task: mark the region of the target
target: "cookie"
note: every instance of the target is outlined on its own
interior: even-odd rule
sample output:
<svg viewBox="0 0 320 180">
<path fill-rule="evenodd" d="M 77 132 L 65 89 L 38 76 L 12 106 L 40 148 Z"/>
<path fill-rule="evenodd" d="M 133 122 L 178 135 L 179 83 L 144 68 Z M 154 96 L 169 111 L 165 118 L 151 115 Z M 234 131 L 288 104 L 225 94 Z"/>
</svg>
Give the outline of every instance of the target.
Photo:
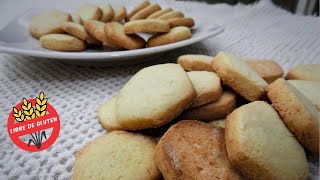
<svg viewBox="0 0 320 180">
<path fill-rule="evenodd" d="M 78 8 L 77 13 L 80 16 L 81 20 L 81 24 L 84 24 L 85 21 L 90 20 L 100 20 L 101 17 L 103 13 L 101 9 L 97 6 L 93 4 L 92 4 L 87 3 L 83 4 Z"/>
<path fill-rule="evenodd" d="M 184 120 L 177 123 L 169 128 L 169 129 L 160 140 L 157 145 L 155 158 L 156 163 L 164 178 L 165 179 L 239 179 L 243 179 L 241 175 L 231 163 L 228 158 L 225 142 L 224 133 L 224 129 L 217 126 L 213 126 L 208 124 L 197 121 Z"/>
<path fill-rule="evenodd" d="M 222 119 L 224 118 L 236 108 L 236 95 L 234 92 L 228 91 L 224 91 L 221 96 L 218 100 L 208 104 L 198 107 L 186 109 L 179 117 L 179 119 L 195 120 L 204 121 L 206 122 L 214 120 Z"/>
<path fill-rule="evenodd" d="M 114 49 L 120 49 L 122 48 L 109 38 L 108 39 L 106 35 L 105 28 L 106 24 L 102 22 L 95 20 L 89 20 L 84 23 L 84 27 L 87 32 L 95 38 L 102 42 L 107 46 L 108 46 Z"/>
<path fill-rule="evenodd" d="M 121 7 L 116 7 L 112 8 L 114 9 L 114 16 L 112 20 L 112 21 L 117 22 L 121 22 L 125 19 L 127 15 L 126 8 L 123 6 L 119 6 Z"/>
<path fill-rule="evenodd" d="M 289 129 L 304 146 L 312 152 L 318 155 L 319 153 L 319 129 L 320 113 L 314 105 L 298 90 L 283 79 L 279 78 L 267 87 L 267 95 L 271 101 L 276 110 L 278 111 L 284 122 Z"/>
<path fill-rule="evenodd" d="M 221 97 L 222 93 L 222 89 L 221 80 L 214 72 L 200 71 L 191 71 L 187 73 L 197 93 L 197 97 L 190 107 L 197 107 L 206 104 L 210 103 L 217 100 Z"/>
<path fill-rule="evenodd" d="M 225 128 L 225 119 L 218 119 L 220 120 L 215 120 L 208 122 L 209 124 L 218 126 L 222 128 Z"/>
<path fill-rule="evenodd" d="M 103 128 L 110 132 L 114 130 L 120 130 L 124 128 L 120 125 L 116 119 L 116 111 L 115 107 L 116 103 L 116 97 L 113 97 L 107 102 L 101 105 L 100 106 L 97 111 L 97 113 L 98 119 Z"/>
<path fill-rule="evenodd" d="M 142 20 L 137 20 L 128 22 L 124 24 L 124 25 L 125 34 L 133 34 L 142 32 L 147 33 L 165 33 L 170 31 L 170 29 L 169 25 L 166 21 L 154 19 L 140 19 Z"/>
<path fill-rule="evenodd" d="M 77 152 L 73 169 L 73 180 L 92 179 L 136 179 L 157 180 L 162 178 L 161 174 L 157 167 L 154 159 L 156 147 L 156 141 L 149 137 L 140 134 L 121 131 L 114 131 L 97 138 L 83 147 Z"/>
<path fill-rule="evenodd" d="M 65 32 L 61 29 L 61 24 L 65 22 L 71 21 L 71 16 L 67 13 L 62 11 L 56 10 L 55 10 L 47 12 L 41 13 L 33 17 L 29 25 L 29 30 L 32 36 L 38 39 L 42 36 L 48 34 L 56 34 Z"/>
<path fill-rule="evenodd" d="M 116 105 L 116 116 L 119 123 L 129 129 L 134 130 L 159 127 L 171 121 L 193 102 L 197 95 L 195 90 L 187 74 L 179 64 L 161 64 L 148 67 L 141 70 L 132 77 L 122 88 L 117 96 Z"/>
<path fill-rule="evenodd" d="M 266 82 L 270 84 L 271 83 L 277 79 L 282 77 L 284 73 L 284 72 L 280 65 L 274 61 L 272 60 L 246 60 L 245 62 L 253 69 L 257 72 L 257 74 L 263 78 Z"/>
<path fill-rule="evenodd" d="M 139 36 L 135 34 L 131 34 L 129 35 L 125 34 L 123 25 L 117 22 L 113 22 L 111 23 L 107 23 L 105 27 L 106 37 L 114 42 L 118 45 L 126 49 L 135 49 L 144 48 L 146 45 L 146 43 L 144 39 Z"/>
<path fill-rule="evenodd" d="M 75 13 L 72 13 L 71 15 L 71 19 L 73 20 L 70 20 L 74 23 L 79 24 L 81 24 L 81 19 L 79 15 Z"/>
<path fill-rule="evenodd" d="M 173 28 L 179 26 L 185 26 L 190 28 L 194 26 L 195 24 L 193 19 L 191 18 L 180 17 L 176 17 L 176 18 L 169 19 L 167 22 L 169 23 L 170 28 Z"/>
<path fill-rule="evenodd" d="M 150 5 L 150 2 L 148 1 L 143 1 L 143 2 L 138 5 L 139 6 L 134 7 L 134 8 L 129 14 L 128 12 L 127 19 L 129 19 L 138 12 Z"/>
<path fill-rule="evenodd" d="M 210 71 L 214 72 L 214 71 L 211 65 L 211 61 L 215 58 L 214 57 L 203 55 L 190 54 L 186 55 L 183 55 L 178 57 L 177 62 L 179 64 L 187 71 Z"/>
<path fill-rule="evenodd" d="M 211 63 L 214 69 L 217 73 L 220 78 L 222 79 L 223 83 L 229 86 L 238 93 L 246 99 L 250 101 L 254 101 L 256 100 L 265 98 L 265 87 L 268 85 L 266 81 L 259 76 L 250 66 L 239 58 L 231 54 L 224 52 L 219 52 Z"/>
<path fill-rule="evenodd" d="M 81 40 L 73 36 L 65 34 L 48 34 L 40 37 L 40 41 L 41 47 L 52 50 L 61 51 L 81 51 L 85 49 L 86 48 L 85 43 Z"/>
<path fill-rule="evenodd" d="M 289 84 L 293 85 L 296 88 L 308 99 L 315 105 L 318 111 L 320 111 L 320 82 L 318 81 L 299 80 L 298 80 L 288 80 Z"/>
<path fill-rule="evenodd" d="M 161 9 L 161 7 L 157 4 L 151 4 L 146 7 L 142 9 L 136 13 L 130 18 L 129 17 L 130 22 L 131 20 L 144 19 L 148 17 L 148 16 Z"/>
<path fill-rule="evenodd" d="M 191 38 L 192 34 L 190 29 L 186 27 L 174 27 L 176 28 L 172 28 L 168 33 L 160 34 L 155 35 L 148 39 L 148 46 L 151 47 L 163 45 L 172 43 L 177 42 Z"/>
<path fill-rule="evenodd" d="M 63 24 L 62 22 L 61 28 L 67 33 L 80 39 L 85 41 L 86 39 L 87 41 L 88 35 L 86 31 L 82 25 L 72 22 L 64 22 Z"/>
<path fill-rule="evenodd" d="M 113 20 L 115 14 L 113 9 L 111 5 L 109 4 L 103 4 L 105 5 L 101 5 L 98 7 L 102 10 L 102 14 L 100 20 L 100 21 L 105 22 L 103 23 L 109 22 Z"/>
<path fill-rule="evenodd" d="M 244 105 L 237 109 L 227 116 L 225 124 L 225 134 L 227 151 L 230 160 L 242 173 L 250 179 L 259 179 L 263 180 L 276 179 L 305 179 L 308 175 L 308 166 L 306 156 L 303 148 L 287 128 L 276 111 L 270 105 L 263 101 L 257 101 Z"/>
<path fill-rule="evenodd" d="M 148 16 L 146 19 L 155 19 L 162 15 L 173 11 L 173 9 L 171 8 L 164 8 L 166 9 L 159 10 Z"/>
<path fill-rule="evenodd" d="M 319 75 L 320 69 L 320 64 L 305 64 L 301 65 L 298 65 L 292 69 L 288 72 L 285 78 L 288 80 L 290 79 L 297 80 L 311 80 L 320 81 L 320 73 Z"/>
<path fill-rule="evenodd" d="M 102 45 L 102 42 L 97 39 L 91 35 L 89 34 L 88 33 L 88 37 L 86 41 L 88 44 L 89 45 L 95 46 L 99 46 Z"/>
<path fill-rule="evenodd" d="M 166 20 L 167 20 L 180 17 L 184 17 L 184 14 L 182 12 L 178 11 L 174 11 L 172 12 L 166 13 L 158 17 L 157 19 Z"/>
</svg>

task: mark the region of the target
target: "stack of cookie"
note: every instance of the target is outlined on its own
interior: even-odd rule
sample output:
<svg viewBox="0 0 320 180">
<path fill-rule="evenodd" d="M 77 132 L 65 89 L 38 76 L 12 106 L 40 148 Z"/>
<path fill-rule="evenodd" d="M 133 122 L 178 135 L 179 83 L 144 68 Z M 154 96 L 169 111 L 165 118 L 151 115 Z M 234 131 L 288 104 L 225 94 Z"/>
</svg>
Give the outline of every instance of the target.
<svg viewBox="0 0 320 180">
<path fill-rule="evenodd" d="M 47 49 L 61 51 L 83 51 L 89 45 L 103 46 L 110 50 L 135 49 L 158 46 L 176 42 L 191 38 L 192 34 L 190 28 L 194 26 L 194 20 L 191 18 L 185 18 L 183 13 L 179 11 L 175 11 L 171 8 L 166 8 L 162 9 L 158 4 L 152 4 L 148 1 L 144 1 L 127 14 L 125 6 L 111 6 L 110 4 L 96 5 L 87 3 L 80 6 L 76 12 L 71 14 L 57 10 L 42 13 L 32 18 L 29 27 L 30 32 L 32 36 L 40 40 L 41 46 Z M 136 33 L 149 33 L 152 37 L 145 39 Z"/>
<path fill-rule="evenodd" d="M 285 81 L 282 77 L 284 73 L 282 69 L 275 61 L 246 59 L 224 52 L 220 52 L 214 57 L 202 55 L 184 55 L 179 57 L 176 64 L 164 64 L 152 66 L 142 69 L 129 80 L 115 97 L 99 107 L 98 112 L 98 118 L 101 124 L 109 133 L 93 141 L 80 150 L 76 157 L 74 168 L 74 179 L 162 179 L 227 179 L 305 179 L 308 175 L 308 165 L 304 148 L 319 156 L 319 137 L 320 105 L 319 101 L 320 81 L 319 77 L 320 65 L 300 65 L 289 71 Z M 150 129 L 156 130 L 171 122 L 171 127 L 165 131 L 158 143 L 148 136 L 140 134 L 137 130 Z M 238 101 L 241 97 L 244 101 Z"/>
</svg>

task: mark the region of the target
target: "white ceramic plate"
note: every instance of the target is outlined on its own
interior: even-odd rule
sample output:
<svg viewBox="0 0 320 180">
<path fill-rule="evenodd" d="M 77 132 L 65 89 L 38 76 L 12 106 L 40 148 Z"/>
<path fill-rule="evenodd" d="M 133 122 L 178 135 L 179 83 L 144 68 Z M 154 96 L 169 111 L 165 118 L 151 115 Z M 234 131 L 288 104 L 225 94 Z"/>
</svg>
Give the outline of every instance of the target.
<svg viewBox="0 0 320 180">
<path fill-rule="evenodd" d="M 60 60 L 71 63 L 74 62 L 101 62 L 128 61 L 129 59 L 133 61 L 134 59 L 152 55 L 171 50 L 193 44 L 214 36 L 224 31 L 224 28 L 220 26 L 194 18 L 196 24 L 192 31 L 192 38 L 182 41 L 170 44 L 154 47 L 134 50 L 112 51 L 108 51 L 102 48 L 90 48 L 82 52 L 61 52 L 48 50 L 40 47 L 39 41 L 35 39 L 29 34 L 28 27 L 30 20 L 34 15 L 44 11 L 40 9 L 30 9 L 12 19 L 9 23 L 0 30 L 0 52 L 22 55 L 37 57 L 60 59 Z M 149 38 L 146 34 L 141 36 L 145 38 Z"/>
</svg>

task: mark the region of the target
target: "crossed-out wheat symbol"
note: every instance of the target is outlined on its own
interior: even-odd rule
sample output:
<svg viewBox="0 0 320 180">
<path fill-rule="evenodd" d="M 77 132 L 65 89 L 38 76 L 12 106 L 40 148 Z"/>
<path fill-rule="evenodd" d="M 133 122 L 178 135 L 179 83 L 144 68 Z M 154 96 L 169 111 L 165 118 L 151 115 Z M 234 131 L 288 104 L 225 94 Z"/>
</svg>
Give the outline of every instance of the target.
<svg viewBox="0 0 320 180">
<path fill-rule="evenodd" d="M 20 110 L 15 107 L 13 107 L 13 117 L 14 115 L 16 121 L 19 122 L 30 120 L 37 117 L 45 116 L 47 112 L 46 110 L 47 108 L 47 98 L 45 98 L 44 92 L 40 92 L 39 97 L 36 97 L 36 103 L 34 107 L 33 108 L 32 103 L 27 100 L 28 99 L 23 98 L 23 103 Z M 29 147 L 31 143 L 35 144 L 38 149 L 40 149 L 43 137 L 45 137 L 47 140 L 45 131 L 40 131 L 36 132 L 33 133 L 35 134 L 31 134 L 32 138 L 29 139 L 28 145 Z"/>
</svg>

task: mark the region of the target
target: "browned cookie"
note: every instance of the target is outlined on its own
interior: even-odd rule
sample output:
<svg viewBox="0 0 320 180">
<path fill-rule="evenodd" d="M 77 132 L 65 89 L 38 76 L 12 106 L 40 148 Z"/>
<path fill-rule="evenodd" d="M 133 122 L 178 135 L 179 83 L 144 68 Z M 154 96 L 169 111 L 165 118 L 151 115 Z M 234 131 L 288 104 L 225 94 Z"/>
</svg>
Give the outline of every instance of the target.
<svg viewBox="0 0 320 180">
<path fill-rule="evenodd" d="M 298 65 L 289 71 L 287 75 L 286 74 L 286 79 L 301 80 L 313 80 L 320 81 L 320 64 L 300 64 L 302 65 Z"/>
<path fill-rule="evenodd" d="M 178 57 L 177 62 L 179 64 L 187 71 L 214 71 L 211 65 L 211 61 L 215 58 L 213 57 L 204 55 L 190 54 L 186 54 L 188 55 L 183 55 Z"/>
<path fill-rule="evenodd" d="M 113 7 L 114 12 L 114 16 L 112 20 L 113 21 L 117 22 L 121 22 L 125 19 L 127 15 L 126 8 L 123 6 L 119 6 L 121 7 Z"/>
<path fill-rule="evenodd" d="M 272 60 L 249 60 L 249 59 L 245 62 L 250 65 L 249 66 L 257 72 L 257 74 L 261 76 L 266 82 L 271 83 L 277 79 L 282 77 L 284 73 L 284 72 L 280 65 L 274 61 Z"/>
<path fill-rule="evenodd" d="M 170 28 L 173 28 L 179 26 L 185 26 L 190 28 L 194 26 L 194 24 L 195 24 L 193 19 L 191 18 L 180 17 L 176 17 L 176 18 L 169 19 L 167 22 L 169 23 Z"/>
<path fill-rule="evenodd" d="M 157 19 L 166 20 L 172 19 L 173 18 L 184 17 L 184 14 L 182 12 L 178 11 L 174 11 L 172 12 L 166 13 L 158 17 Z"/>
<path fill-rule="evenodd" d="M 102 15 L 100 19 L 100 21 L 105 22 L 110 22 L 113 18 L 115 14 L 113 9 L 111 5 L 109 4 L 103 4 L 105 5 L 101 5 L 99 6 L 102 11 Z"/>
<path fill-rule="evenodd" d="M 136 20 L 128 22 L 124 24 L 124 29 L 126 34 L 133 34 L 142 32 L 147 33 L 165 33 L 170 31 L 170 27 L 168 23 L 166 21 L 155 19 L 142 19 L 140 20 Z"/>
<path fill-rule="evenodd" d="M 66 34 L 48 34 L 40 37 L 40 42 L 42 47 L 47 49 L 59 51 L 81 51 L 85 49 L 86 48 L 85 43 L 81 40 L 73 36 Z"/>
<path fill-rule="evenodd" d="M 155 35 L 148 39 L 148 46 L 151 47 L 163 45 L 172 43 L 177 42 L 191 38 L 192 34 L 190 29 L 186 27 L 180 26 L 182 27 L 176 27 L 170 30 L 168 33 L 160 34 Z"/>
<path fill-rule="evenodd" d="M 136 13 L 130 18 L 130 22 L 131 20 L 144 19 L 148 17 L 148 16 L 157 11 L 161 9 L 161 7 L 157 4 L 151 4 L 149 5 Z"/>
<path fill-rule="evenodd" d="M 150 2 L 146 0 L 142 2 L 142 3 L 135 7 L 134 8 L 129 14 L 128 12 L 127 19 L 129 19 L 138 12 L 150 5 Z"/>
<path fill-rule="evenodd" d="M 161 16 L 162 15 L 173 11 L 173 9 L 171 8 L 167 8 L 165 9 L 159 10 L 155 12 L 146 18 L 147 19 L 155 19 Z"/>
</svg>

